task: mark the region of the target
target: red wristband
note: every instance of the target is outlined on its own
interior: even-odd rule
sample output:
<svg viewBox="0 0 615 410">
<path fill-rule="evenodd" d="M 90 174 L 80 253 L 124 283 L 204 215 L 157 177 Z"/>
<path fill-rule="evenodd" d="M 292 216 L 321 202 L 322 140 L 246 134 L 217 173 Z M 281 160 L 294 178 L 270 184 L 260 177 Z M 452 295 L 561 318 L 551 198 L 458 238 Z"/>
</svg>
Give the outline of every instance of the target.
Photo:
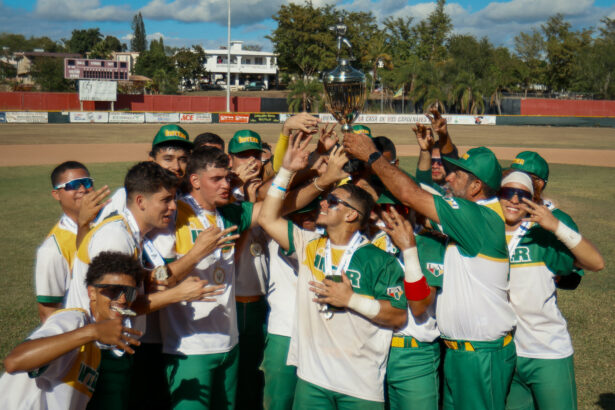
<svg viewBox="0 0 615 410">
<path fill-rule="evenodd" d="M 425 277 L 423 276 L 421 279 L 415 282 L 410 282 L 404 281 L 404 286 L 407 299 L 413 301 L 419 301 L 424 299 L 429 296 L 431 291 L 428 285 Z"/>
</svg>

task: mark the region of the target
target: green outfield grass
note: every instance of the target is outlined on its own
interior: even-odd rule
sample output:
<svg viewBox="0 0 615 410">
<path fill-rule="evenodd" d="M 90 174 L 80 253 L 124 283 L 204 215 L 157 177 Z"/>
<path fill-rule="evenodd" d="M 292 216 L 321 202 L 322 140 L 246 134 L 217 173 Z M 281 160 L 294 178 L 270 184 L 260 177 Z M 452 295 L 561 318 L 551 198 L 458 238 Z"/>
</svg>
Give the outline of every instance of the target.
<svg viewBox="0 0 615 410">
<path fill-rule="evenodd" d="M 560 291 L 560 304 L 563 314 L 567 318 L 575 349 L 575 362 L 580 408 L 615 408 L 615 348 L 610 338 L 615 336 L 615 322 L 612 317 L 615 304 L 615 289 L 611 284 L 615 256 L 611 239 L 615 230 L 615 220 L 607 216 L 615 195 L 615 187 L 612 182 L 613 170 L 608 168 L 553 165 L 546 196 L 553 199 L 576 220 L 582 232 L 598 246 L 606 260 L 606 269 L 599 273 L 586 275 L 577 291 Z M 60 215 L 60 208 L 50 196 L 49 166 L 4 167 L 0 179 L 0 198 L 6 212 L 0 223 L 0 250 L 2 254 L 0 261 L 0 327 L 2 331 L 0 339 L 0 356 L 4 357 L 12 347 L 22 340 L 38 325 L 33 284 L 33 268 L 35 251 Z M 94 164 L 90 169 L 98 187 L 107 184 L 113 189 L 121 185 L 124 174 L 130 165 L 126 163 Z M 403 158 L 402 167 L 413 173 L 417 158 Z"/>
</svg>

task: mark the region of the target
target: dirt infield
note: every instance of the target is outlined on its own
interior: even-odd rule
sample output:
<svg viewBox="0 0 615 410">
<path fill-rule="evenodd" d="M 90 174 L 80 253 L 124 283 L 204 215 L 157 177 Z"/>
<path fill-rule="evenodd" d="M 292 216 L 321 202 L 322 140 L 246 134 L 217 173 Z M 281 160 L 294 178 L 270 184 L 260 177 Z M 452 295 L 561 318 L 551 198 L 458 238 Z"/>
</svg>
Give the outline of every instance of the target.
<svg viewBox="0 0 615 410">
<path fill-rule="evenodd" d="M 86 163 L 129 162 L 145 159 L 150 148 L 149 143 L 161 124 L 1 124 L 0 129 L 0 166 L 20 166 L 56 164 L 69 159 L 76 159 Z M 452 137 L 462 152 L 473 146 L 485 145 L 493 149 L 499 159 L 509 160 L 524 149 L 536 150 L 550 162 L 567 164 L 615 167 L 615 129 L 572 127 L 457 126 L 449 126 Z M 216 133 L 228 141 L 237 129 L 249 128 L 259 132 L 265 142 L 275 143 L 282 127 L 278 124 L 186 124 L 185 128 L 193 138 L 200 133 L 206 131 Z M 418 150 L 409 125 L 389 124 L 370 124 L 373 136 L 386 135 L 396 142 L 399 156 L 417 156 Z"/>
<path fill-rule="evenodd" d="M 126 144 L 49 144 L 27 145 L 4 145 L 0 151 L 0 166 L 22 166 L 59 164 L 64 161 L 77 159 L 83 163 L 133 162 L 146 159 L 151 145 L 142 143 L 128 143 Z M 554 163 L 611 167 L 615 167 L 615 150 L 590 150 L 547 148 L 534 148 L 550 163 Z M 499 159 L 511 160 L 523 149 L 518 147 L 491 147 Z M 418 147 L 411 145 L 397 145 L 398 156 L 418 156 Z M 459 146 L 459 151 L 464 152 L 471 147 L 465 146 Z"/>
</svg>

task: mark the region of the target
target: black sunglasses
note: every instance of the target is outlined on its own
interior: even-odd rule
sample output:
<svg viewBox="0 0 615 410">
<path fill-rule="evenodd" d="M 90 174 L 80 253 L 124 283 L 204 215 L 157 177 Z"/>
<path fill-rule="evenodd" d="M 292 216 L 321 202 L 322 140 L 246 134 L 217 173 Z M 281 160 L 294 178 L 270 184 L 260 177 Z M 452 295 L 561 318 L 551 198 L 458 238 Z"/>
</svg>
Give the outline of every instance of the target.
<svg viewBox="0 0 615 410">
<path fill-rule="evenodd" d="M 510 200 L 516 195 L 519 201 L 519 202 L 523 202 L 522 199 L 525 198 L 532 201 L 532 194 L 528 191 L 521 189 L 515 188 L 505 187 L 500 189 L 499 193 L 499 197 L 502 199 Z"/>
<path fill-rule="evenodd" d="M 441 166 L 443 165 L 443 161 L 442 158 L 432 158 L 431 161 L 432 166 L 433 164 L 437 164 Z"/>
<path fill-rule="evenodd" d="M 101 289 L 100 293 L 114 301 L 120 298 L 123 293 L 126 299 L 127 303 L 131 303 L 135 301 L 137 294 L 137 288 L 132 286 L 111 284 L 92 284 L 93 287 Z"/>
<path fill-rule="evenodd" d="M 363 212 L 359 210 L 345 201 L 340 199 L 334 195 L 332 194 L 328 194 L 326 198 L 327 204 L 334 207 L 338 205 L 339 204 L 345 205 L 345 206 L 354 210 L 363 215 Z"/>
</svg>

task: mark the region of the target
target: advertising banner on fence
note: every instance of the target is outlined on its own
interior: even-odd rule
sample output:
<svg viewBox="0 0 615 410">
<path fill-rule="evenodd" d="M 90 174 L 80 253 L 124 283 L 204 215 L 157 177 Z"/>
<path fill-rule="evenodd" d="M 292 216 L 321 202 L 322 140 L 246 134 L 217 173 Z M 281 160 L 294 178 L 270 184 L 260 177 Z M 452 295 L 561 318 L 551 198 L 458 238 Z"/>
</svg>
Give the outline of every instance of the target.
<svg viewBox="0 0 615 410">
<path fill-rule="evenodd" d="M 117 81 L 86 80 L 79 80 L 79 101 L 117 101 Z"/>
<path fill-rule="evenodd" d="M 6 123 L 48 123 L 48 112 L 6 112 Z"/>
<path fill-rule="evenodd" d="M 358 124 L 374 124 L 378 123 L 387 124 L 412 124 L 416 123 L 429 124 L 429 119 L 423 114 L 360 114 L 355 123 Z M 447 120 L 448 124 L 459 125 L 495 125 L 496 117 L 491 115 L 444 115 L 443 117 Z M 318 115 L 320 119 L 323 123 L 331 123 L 336 122 L 335 118 L 330 114 L 323 113 Z M 290 114 L 280 114 L 280 121 L 282 122 L 286 120 Z"/>
<path fill-rule="evenodd" d="M 151 113 L 147 112 L 149 113 L 145 113 L 145 123 L 175 123 L 179 122 L 180 118 L 179 113 Z"/>
<path fill-rule="evenodd" d="M 6 114 L 4 112 L 0 112 L 0 123 L 6 123 Z"/>
<path fill-rule="evenodd" d="M 109 123 L 145 123 L 145 113 L 120 112 L 109 112 Z"/>
<path fill-rule="evenodd" d="M 249 122 L 252 123 L 279 123 L 280 121 L 280 115 L 276 113 L 251 113 L 250 116 Z"/>
<path fill-rule="evenodd" d="M 219 116 L 219 123 L 249 123 L 250 118 L 250 114 L 226 114 L 220 113 Z"/>
<path fill-rule="evenodd" d="M 212 123 L 212 113 L 181 113 L 179 116 L 179 121 L 182 123 Z"/>
<path fill-rule="evenodd" d="M 70 112 L 70 123 L 109 123 L 109 112 Z"/>
</svg>

